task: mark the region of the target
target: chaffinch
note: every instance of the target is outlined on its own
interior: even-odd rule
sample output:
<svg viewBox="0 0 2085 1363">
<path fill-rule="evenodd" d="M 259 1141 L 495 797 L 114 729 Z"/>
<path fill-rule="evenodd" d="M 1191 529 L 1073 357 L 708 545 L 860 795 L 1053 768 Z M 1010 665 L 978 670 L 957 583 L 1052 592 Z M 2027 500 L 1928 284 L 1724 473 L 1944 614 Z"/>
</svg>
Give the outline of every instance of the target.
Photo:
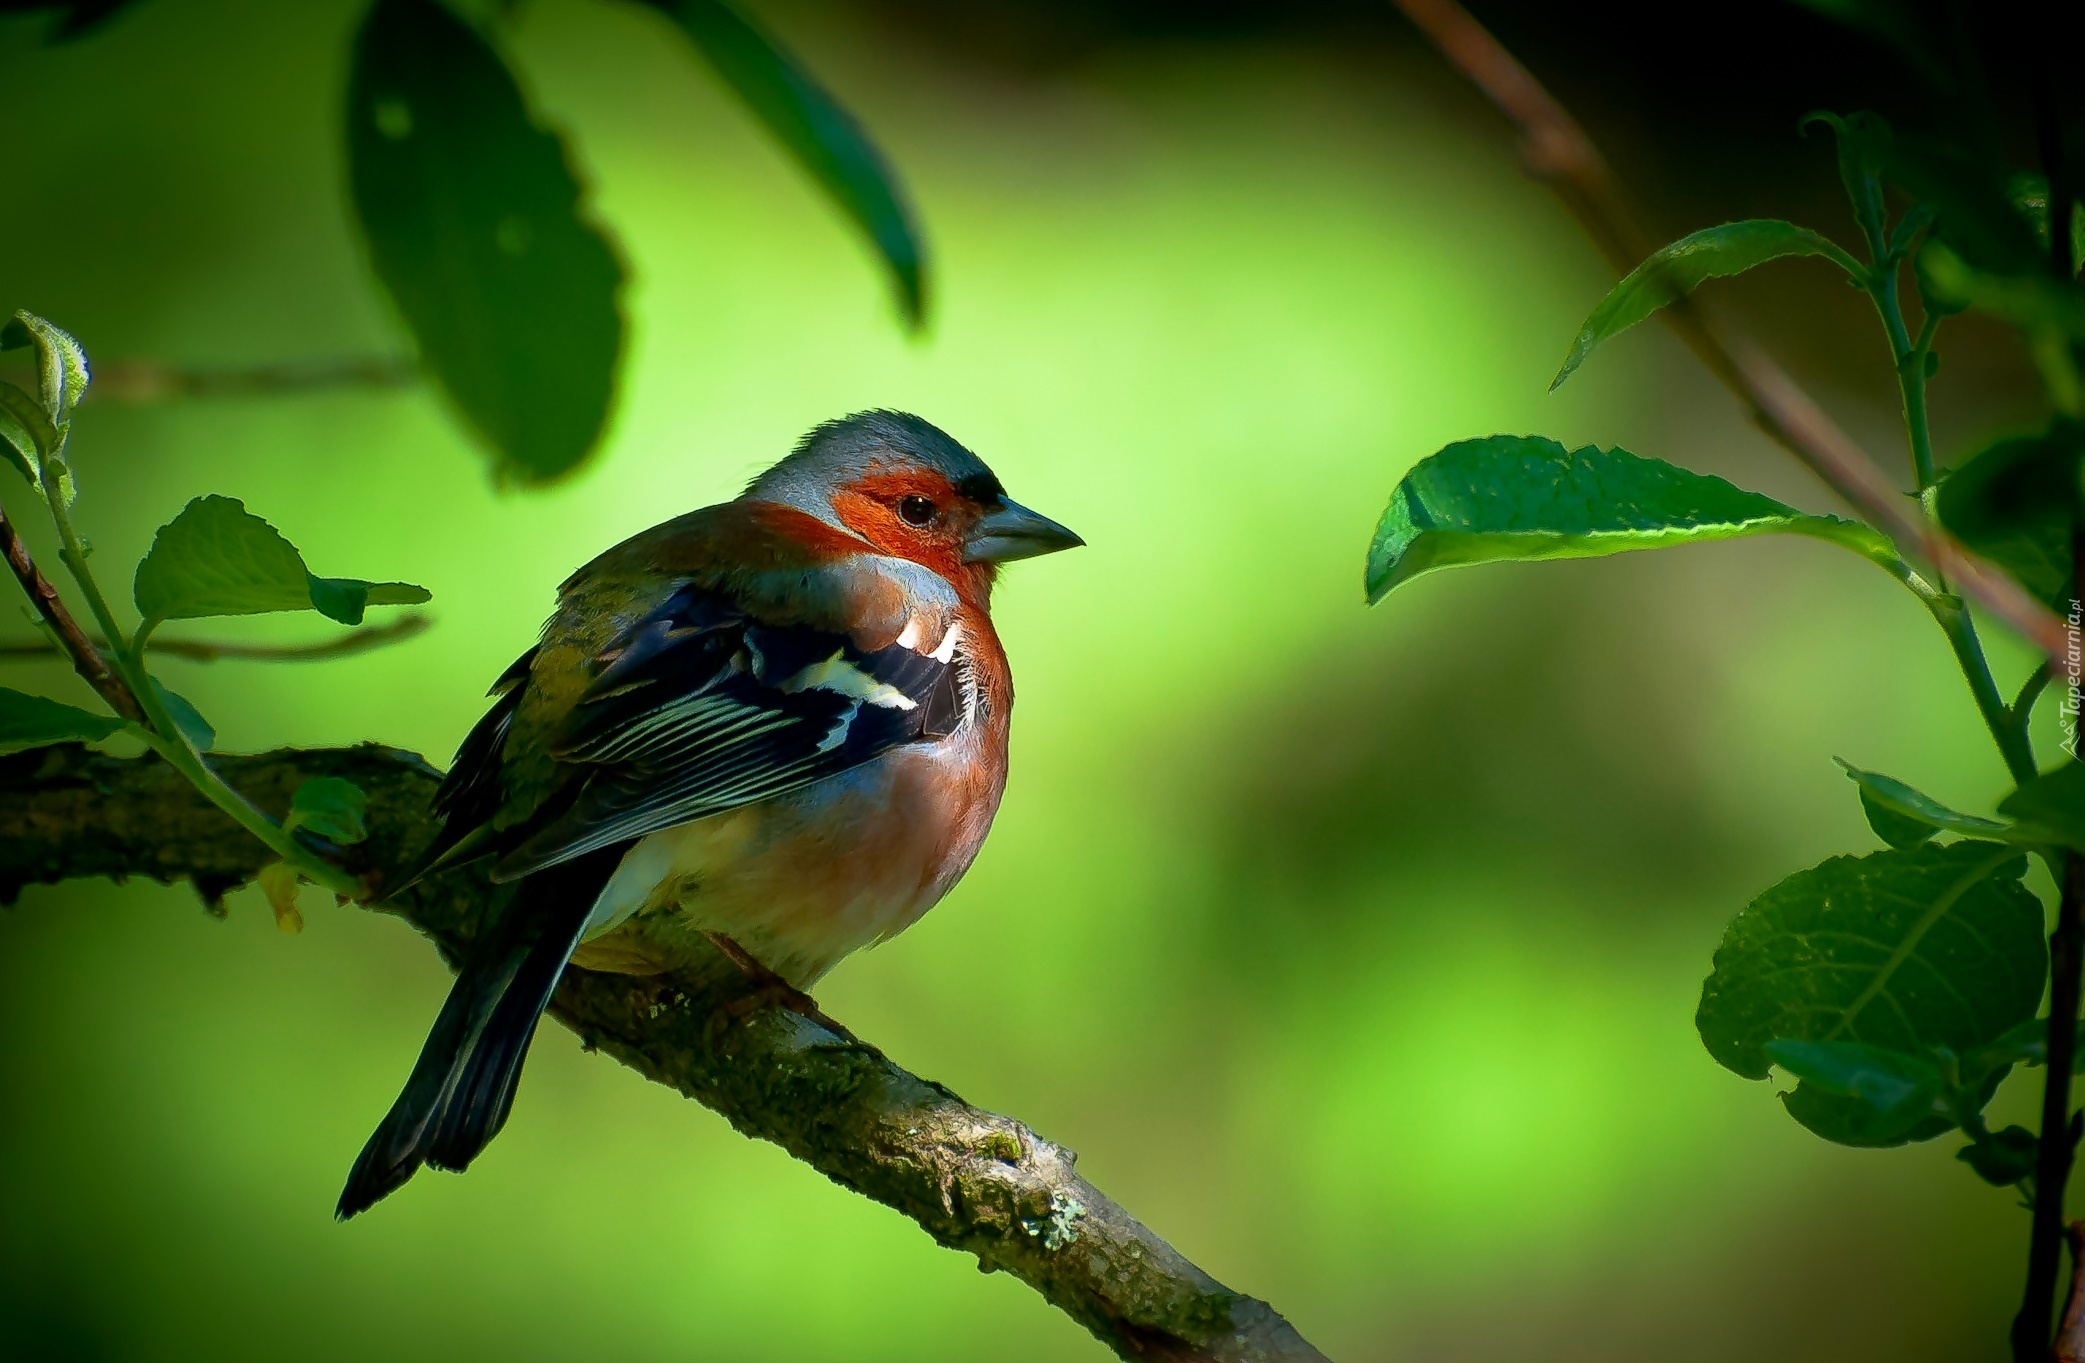
<svg viewBox="0 0 2085 1363">
<path fill-rule="evenodd" d="M 1008 500 L 992 471 L 948 435 L 915 415 L 876 410 L 820 425 L 733 501 L 682 515 L 611 548 L 566 580 L 541 639 L 494 683 L 492 709 L 465 738 L 433 804 L 441 826 L 422 875 L 480 860 L 503 887 L 398 1099 L 356 1160 L 336 1210 L 348 1218 L 404 1183 L 422 1164 L 462 1171 L 502 1127 L 538 1020 L 568 960 L 590 969 L 646 974 L 690 963 L 709 941 L 747 969 L 802 991 L 851 952 L 901 932 L 944 895 L 973 862 L 1003 793 L 1013 685 L 988 607 L 998 564 L 1082 544 L 1066 527 Z"/>
</svg>

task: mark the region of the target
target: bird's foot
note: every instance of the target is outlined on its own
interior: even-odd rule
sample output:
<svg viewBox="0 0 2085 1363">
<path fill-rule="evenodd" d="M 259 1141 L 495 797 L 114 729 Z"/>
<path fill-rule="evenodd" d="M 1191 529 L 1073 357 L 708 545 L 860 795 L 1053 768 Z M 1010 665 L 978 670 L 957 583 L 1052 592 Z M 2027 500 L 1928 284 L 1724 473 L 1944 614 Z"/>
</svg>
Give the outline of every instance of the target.
<svg viewBox="0 0 2085 1363">
<path fill-rule="evenodd" d="M 821 1010 L 811 996 L 794 986 L 767 967 L 726 934 L 710 931 L 703 934 L 748 980 L 751 988 L 721 1004 L 717 1012 L 723 1019 L 738 1020 L 769 1006 L 778 1006 L 797 1013 L 852 1045 L 877 1054 L 881 1053 Z"/>
</svg>

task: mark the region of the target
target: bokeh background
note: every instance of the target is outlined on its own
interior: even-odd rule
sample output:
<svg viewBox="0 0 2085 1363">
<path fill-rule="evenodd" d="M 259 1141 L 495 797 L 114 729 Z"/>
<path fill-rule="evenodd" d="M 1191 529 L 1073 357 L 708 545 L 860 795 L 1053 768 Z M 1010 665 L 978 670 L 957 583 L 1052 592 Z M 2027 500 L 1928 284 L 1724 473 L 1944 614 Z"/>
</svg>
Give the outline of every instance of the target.
<svg viewBox="0 0 2085 1363">
<path fill-rule="evenodd" d="M 546 112 L 571 134 L 631 265 L 632 349 L 613 432 L 594 463 L 549 492 L 505 494 L 426 390 L 86 407 L 74 427 L 83 524 L 119 588 L 157 525 L 206 490 L 244 497 L 328 572 L 427 583 L 437 627 L 403 647 L 321 666 L 163 664 L 233 750 L 378 738 L 444 759 L 572 566 L 667 514 L 726 497 L 817 419 L 876 404 L 918 410 L 980 451 L 1019 497 L 1078 528 L 1092 547 L 1011 571 L 998 607 L 1021 687 L 1010 796 L 978 867 L 936 913 L 830 978 L 820 1001 L 903 1063 L 1076 1148 L 1090 1177 L 1223 1280 L 1271 1301 L 1337 1359 L 1998 1359 L 2024 1256 L 2025 1215 L 1933 1144 L 1882 1153 L 1829 1148 L 1704 1054 L 1690 1016 L 1722 925 L 1754 892 L 1827 854 L 1873 847 L 1834 753 L 1982 809 L 2004 779 L 1936 631 L 1884 575 L 1820 543 L 1768 542 L 1428 578 L 1372 612 L 1361 605 L 1361 554 L 1390 486 L 1445 441 L 1502 430 L 1626 444 L 1819 508 L 1831 503 L 1652 327 L 1611 345 L 1559 396 L 1543 393 L 1568 338 L 1612 277 L 1546 192 L 1522 178 L 1497 120 L 1375 7 L 759 3 L 756 8 L 861 114 L 912 184 L 936 252 L 938 313 L 924 341 L 901 336 L 866 251 L 662 24 L 605 0 L 534 0 L 513 48 Z M 347 1227 L 329 1217 L 346 1166 L 397 1089 L 448 984 L 438 956 L 395 920 L 309 901 L 303 935 L 281 935 L 253 890 L 213 921 L 186 888 L 92 883 L 31 890 L 0 922 L 0 1354 L 35 1359 L 339 1358 L 1100 1359 L 1103 1350 L 1036 1296 L 548 1028 L 506 1133 L 465 1179 L 429 1176 Z M 400 349 L 347 221 L 337 123 L 352 0 L 149 0 L 87 42 L 46 49 L 35 21 L 0 21 L 6 137 L 0 295 L 77 331 L 97 360 L 227 364 Z M 1723 37 L 1733 66 L 1775 60 L 1771 85 L 1702 67 L 1631 8 L 1479 7 L 1586 114 L 1663 231 L 1782 212 L 1844 234 L 1828 148 L 1793 131 L 1805 107 L 1866 101 L 1894 78 L 1855 45 L 1793 8 Z M 1726 290 L 1873 450 L 1900 458 L 1885 357 L 1855 294 L 1801 262 Z M 1936 404 L 1947 453 L 2001 429 L 2031 404 L 2002 334 L 1962 322 L 1943 334 Z M 277 616 L 210 633 L 309 640 L 325 622 Z M 59 665 L 16 664 L 7 681 L 78 699 Z M 1996 644 L 2008 685 L 2027 664 Z"/>
</svg>

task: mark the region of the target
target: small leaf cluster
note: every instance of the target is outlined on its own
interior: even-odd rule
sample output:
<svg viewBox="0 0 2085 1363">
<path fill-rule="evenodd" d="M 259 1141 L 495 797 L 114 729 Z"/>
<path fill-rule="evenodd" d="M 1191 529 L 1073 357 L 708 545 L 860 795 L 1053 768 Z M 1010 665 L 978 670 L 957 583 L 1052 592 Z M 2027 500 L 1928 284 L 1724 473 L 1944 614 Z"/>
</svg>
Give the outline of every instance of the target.
<svg viewBox="0 0 2085 1363">
<path fill-rule="evenodd" d="M 351 203 L 373 270 L 416 343 L 422 367 L 489 454 L 498 481 L 543 484 L 572 471 L 597 447 L 610 420 L 628 333 L 621 300 L 628 272 L 612 234 L 588 209 L 585 178 L 569 137 L 543 121 L 497 32 L 519 6 L 469 6 L 474 18 L 437 0 L 369 0 L 351 44 L 344 123 Z M 656 15 L 706 62 L 829 200 L 862 233 L 888 273 L 902 320 L 916 330 L 926 317 L 924 238 L 896 174 L 852 116 L 786 48 L 724 0 L 624 0 Z M 53 42 L 89 35 L 140 0 L 30 0 L 16 7 L 59 10 Z M 0 411 L 0 449 L 10 444 L 8 423 L 29 418 Z"/>
<path fill-rule="evenodd" d="M 1419 461 L 1395 486 L 1368 550 L 1364 588 L 1371 603 L 1430 571 L 1465 564 L 1578 558 L 1766 535 L 1802 535 L 1850 550 L 1904 585 L 1945 631 L 2015 787 L 1988 814 L 1965 812 L 1894 777 L 1841 762 L 1881 850 L 1829 858 L 1768 888 L 1732 919 L 1704 984 L 1695 1024 L 1712 1058 L 1746 1079 L 1792 1078 L 1782 1104 L 1805 1129 L 1844 1146 L 1889 1146 L 1963 1132 L 1962 1160 L 1987 1182 L 2031 1187 L 2039 1137 L 2018 1126 L 1992 1132 L 1982 1116 L 1998 1086 L 2017 1066 L 2046 1064 L 2052 1019 L 2036 1016 L 2050 981 L 2042 902 L 2024 881 L 2033 855 L 2054 865 L 2085 848 L 2085 767 L 2073 761 L 2039 772 L 2027 722 L 2049 673 L 2038 669 L 2011 706 L 2001 701 L 1966 606 L 1916 554 L 1865 523 L 1809 512 L 1657 458 L 1593 446 L 1572 450 L 1539 435 L 1496 435 L 1454 443 Z M 1817 113 L 1803 122 L 1834 135 L 1840 175 L 1862 243 L 1854 250 L 1811 228 L 1775 219 L 1733 222 L 1692 233 L 1653 253 L 1602 298 L 1572 340 L 1551 388 L 1566 382 L 1600 346 L 1710 281 L 1791 257 L 1822 260 L 1874 302 L 1904 401 L 1913 491 L 1936 522 L 2048 604 L 2070 609 L 2085 457 L 2085 398 L 2077 381 L 2077 344 L 2085 339 L 2085 297 L 2074 268 L 2085 247 L 2085 209 L 2061 226 L 2078 237 L 2070 278 L 2052 271 L 2047 187 L 1897 136 L 1878 115 Z M 1933 460 L 1924 389 L 1938 362 L 1933 343 L 1943 320 L 1965 309 L 1981 310 L 2022 329 L 2056 409 L 2045 429 L 1997 440 L 1944 470 Z M 1915 334 L 1905 316 L 1906 274 L 1922 309 Z"/>
</svg>

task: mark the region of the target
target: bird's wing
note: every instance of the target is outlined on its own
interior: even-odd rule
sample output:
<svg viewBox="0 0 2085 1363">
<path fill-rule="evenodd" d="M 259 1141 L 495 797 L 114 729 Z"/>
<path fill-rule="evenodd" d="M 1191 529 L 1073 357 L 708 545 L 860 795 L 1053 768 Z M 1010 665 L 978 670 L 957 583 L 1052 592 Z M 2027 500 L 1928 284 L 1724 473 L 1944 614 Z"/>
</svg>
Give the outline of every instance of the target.
<svg viewBox="0 0 2085 1363">
<path fill-rule="evenodd" d="M 495 879 L 512 879 L 660 829 L 783 794 L 861 764 L 900 744 L 953 732 L 963 715 L 959 631 L 952 620 L 940 638 L 923 638 L 915 627 L 880 649 L 865 649 L 844 632 L 758 621 L 722 590 L 689 583 L 613 640 L 595 659 L 590 683 L 548 739 L 552 756 L 575 776 L 567 799 L 550 802 L 494 867 Z"/>
</svg>

